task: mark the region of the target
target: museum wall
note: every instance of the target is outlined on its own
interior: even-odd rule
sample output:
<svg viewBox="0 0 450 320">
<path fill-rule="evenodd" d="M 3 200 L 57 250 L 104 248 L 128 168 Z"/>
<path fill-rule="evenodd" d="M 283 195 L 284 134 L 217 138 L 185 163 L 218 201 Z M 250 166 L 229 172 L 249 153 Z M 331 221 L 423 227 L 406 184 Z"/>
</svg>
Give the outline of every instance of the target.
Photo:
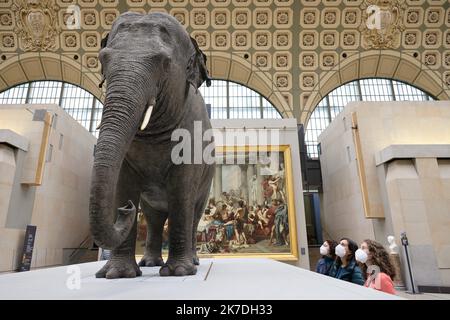
<svg viewBox="0 0 450 320">
<path fill-rule="evenodd" d="M 33 255 L 32 267 L 63 264 L 63 249 L 68 248 L 77 248 L 89 234 L 88 215 L 83 213 L 88 212 L 89 191 L 94 149 L 96 139 L 57 105 L 38 105 L 0 105 L 0 127 L 2 132 L 9 131 L 9 136 L 13 135 L 14 139 L 8 138 L 2 139 L 0 160 L 1 180 L 0 198 L 1 202 L 0 219 L 0 271 L 9 271 L 17 268 L 23 246 L 26 224 L 37 226 L 36 237 Z"/>
<path fill-rule="evenodd" d="M 365 238 L 374 239 L 387 246 L 387 235 L 394 235 L 399 245 L 401 233 L 405 231 L 408 237 L 414 276 L 417 285 L 449 285 L 450 265 L 448 260 L 450 247 L 450 237 L 448 231 L 450 216 L 449 196 L 450 120 L 450 102 L 362 102 L 350 103 L 322 134 L 319 138 L 321 152 L 320 157 L 324 190 L 322 219 L 324 230 L 334 238 L 347 236 L 361 243 Z M 351 118 L 353 111 L 356 115 L 360 142 L 360 155 L 355 147 Z M 360 160 L 364 161 L 362 173 L 366 182 L 365 187 L 361 187 L 361 180 L 357 165 Z M 367 208 L 363 205 L 364 194 L 367 194 L 368 203 Z M 402 255 L 404 268 L 407 263 Z"/>
<path fill-rule="evenodd" d="M 103 101 L 105 90 L 99 88 L 101 66 L 98 60 L 101 39 L 107 34 L 118 15 L 129 10 L 144 13 L 159 11 L 170 13 L 183 24 L 208 57 L 208 67 L 213 78 L 235 81 L 247 86 L 262 94 L 279 110 L 283 117 L 295 117 L 299 123 L 306 124 L 317 103 L 336 87 L 356 79 L 373 77 L 392 78 L 414 85 L 440 100 L 450 99 L 450 15 L 449 0 L 399 0 L 379 1 L 357 0 L 143 0 L 58 0 L 33 2 L 13 0 L 0 0 L 0 91 L 23 82 L 48 79 L 65 81 L 81 86 Z M 388 21 L 384 21 L 380 29 L 369 29 L 366 23 L 374 19 L 365 11 L 372 2 L 378 5 L 381 11 L 398 12 Z M 42 9 L 46 16 L 32 27 L 26 18 Z"/>
</svg>

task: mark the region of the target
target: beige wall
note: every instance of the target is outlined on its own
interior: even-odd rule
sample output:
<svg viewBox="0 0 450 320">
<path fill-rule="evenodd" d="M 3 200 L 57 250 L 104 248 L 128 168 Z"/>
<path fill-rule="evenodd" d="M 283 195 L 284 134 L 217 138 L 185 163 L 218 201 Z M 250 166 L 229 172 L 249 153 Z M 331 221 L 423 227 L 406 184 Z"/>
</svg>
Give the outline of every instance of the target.
<svg viewBox="0 0 450 320">
<path fill-rule="evenodd" d="M 13 261 L 15 258 L 16 253 L 19 248 L 18 242 L 23 235 L 23 231 L 21 230 L 7 229 L 3 228 L 6 222 L 9 200 L 11 196 L 11 190 L 14 178 L 15 168 L 15 162 L 14 149 L 4 144 L 0 144 L 0 257 L 1 255 L 0 264 L 0 271 L 11 270 L 13 267 Z"/>
<path fill-rule="evenodd" d="M 386 235 L 393 234 L 399 243 L 401 232 L 406 231 L 410 242 L 411 257 L 416 284 L 423 285 L 450 285 L 450 203 L 449 199 L 450 185 L 450 101 L 440 102 L 363 102 L 349 103 L 343 111 L 322 134 L 319 138 L 322 153 L 320 157 L 324 187 L 322 221 L 325 232 L 336 238 L 347 236 L 359 242 L 366 238 L 371 238 L 387 245 Z M 361 143 L 361 150 L 364 163 L 364 174 L 367 180 L 368 206 L 370 213 L 386 217 L 379 219 L 369 219 L 365 218 L 351 126 L 351 112 L 356 112 Z"/>
<path fill-rule="evenodd" d="M 37 226 L 36 239 L 32 263 L 32 267 L 38 267 L 50 265 L 61 264 L 63 257 L 63 249 L 77 247 L 89 235 L 88 218 L 88 206 L 90 178 L 93 161 L 93 150 L 97 139 L 56 105 L 1 105 L 0 110 L 0 129 L 8 129 L 25 138 L 29 141 L 28 151 L 24 153 L 23 165 L 21 169 L 15 167 L 18 160 L 18 149 L 5 144 L 0 144 L 0 216 L 0 271 L 8 271 L 16 268 L 22 247 L 25 227 L 14 223 L 16 219 L 15 215 L 26 214 L 22 212 L 8 212 L 11 201 L 21 201 L 29 203 L 32 207 L 32 213 L 27 223 Z M 52 115 L 57 114 L 57 121 L 53 120 L 46 149 L 42 184 L 38 186 L 28 185 L 34 178 L 37 170 L 44 125 L 43 121 L 33 121 L 33 112 L 38 109 L 46 109 Z M 18 198 L 11 190 L 16 173 L 20 174 L 19 181 L 22 187 L 28 190 L 23 198 Z M 51 159 L 49 159 L 49 145 L 52 145 Z"/>
</svg>

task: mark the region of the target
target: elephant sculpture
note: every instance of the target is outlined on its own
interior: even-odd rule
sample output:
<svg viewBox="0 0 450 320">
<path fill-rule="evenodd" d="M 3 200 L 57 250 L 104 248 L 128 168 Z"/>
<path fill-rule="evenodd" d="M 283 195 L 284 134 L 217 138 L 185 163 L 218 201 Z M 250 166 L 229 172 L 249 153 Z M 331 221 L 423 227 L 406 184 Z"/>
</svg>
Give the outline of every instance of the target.
<svg viewBox="0 0 450 320">
<path fill-rule="evenodd" d="M 207 161 L 175 163 L 172 159 L 172 151 L 179 141 L 173 141 L 172 134 L 177 129 L 193 134 L 200 126 L 202 134 L 211 128 L 204 101 L 197 88 L 204 82 L 210 83 L 206 66 L 206 57 L 180 23 L 170 15 L 162 13 L 144 14 L 125 12 L 116 19 L 109 34 L 102 42 L 99 58 L 102 65 L 102 73 L 107 85 L 105 101 L 95 153 L 91 184 L 89 211 L 91 233 L 97 245 L 111 250 L 111 257 L 102 269 L 95 274 L 99 278 L 137 277 L 142 274 L 139 266 L 160 266 L 160 276 L 182 276 L 195 274 L 198 261 L 196 253 L 196 230 L 208 197 L 215 166 Z M 136 207 L 140 204 L 148 223 L 145 253 L 138 266 L 135 259 L 135 247 L 137 230 Z M 169 247 L 168 260 L 164 263 L 161 254 L 163 228 L 167 218 L 169 227 Z M 202 149 L 214 144 L 212 137 L 209 142 L 201 140 Z M 200 142 L 191 140 L 188 144 L 193 145 Z M 214 157 L 214 146 L 209 154 Z"/>
</svg>

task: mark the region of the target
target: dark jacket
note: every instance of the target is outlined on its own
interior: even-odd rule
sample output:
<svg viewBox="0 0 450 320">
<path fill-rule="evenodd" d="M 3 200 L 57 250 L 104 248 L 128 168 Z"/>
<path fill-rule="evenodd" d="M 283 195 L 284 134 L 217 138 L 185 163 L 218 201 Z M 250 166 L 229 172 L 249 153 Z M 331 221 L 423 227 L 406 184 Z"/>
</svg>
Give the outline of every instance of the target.
<svg viewBox="0 0 450 320">
<path fill-rule="evenodd" d="M 321 274 L 328 275 L 329 275 L 331 268 L 334 262 L 334 258 L 333 260 L 332 258 L 327 256 L 323 256 L 317 263 L 316 268 L 316 272 Z"/>
<path fill-rule="evenodd" d="M 361 285 L 364 285 L 365 281 L 361 270 L 354 259 L 352 259 L 349 264 L 345 267 L 342 267 L 335 262 L 334 263 L 331 268 L 329 275 L 335 278 L 350 282 Z"/>
</svg>

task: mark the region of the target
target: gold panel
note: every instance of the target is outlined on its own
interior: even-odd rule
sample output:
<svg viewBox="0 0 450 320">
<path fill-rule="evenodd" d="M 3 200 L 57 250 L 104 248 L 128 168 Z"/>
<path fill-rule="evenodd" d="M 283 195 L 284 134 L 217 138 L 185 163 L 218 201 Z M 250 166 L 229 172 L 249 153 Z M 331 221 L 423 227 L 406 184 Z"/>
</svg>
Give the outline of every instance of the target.
<svg viewBox="0 0 450 320">
<path fill-rule="evenodd" d="M 33 186 L 40 186 L 42 183 L 43 176 L 45 164 L 46 152 L 47 152 L 50 133 L 51 127 L 51 121 L 52 117 L 50 113 L 46 111 L 43 123 L 42 135 L 37 164 L 35 175 L 33 181 L 22 181 L 22 184 Z"/>
<path fill-rule="evenodd" d="M 356 111 L 351 113 L 352 128 L 352 132 L 355 149 L 356 157 L 356 161 L 361 191 L 361 193 L 365 218 L 384 218 L 384 212 L 381 210 L 371 210 L 369 200 L 369 196 L 367 184 L 367 179 L 365 169 L 365 164 L 362 149 L 360 136 L 359 132 L 357 116 Z"/>
</svg>

